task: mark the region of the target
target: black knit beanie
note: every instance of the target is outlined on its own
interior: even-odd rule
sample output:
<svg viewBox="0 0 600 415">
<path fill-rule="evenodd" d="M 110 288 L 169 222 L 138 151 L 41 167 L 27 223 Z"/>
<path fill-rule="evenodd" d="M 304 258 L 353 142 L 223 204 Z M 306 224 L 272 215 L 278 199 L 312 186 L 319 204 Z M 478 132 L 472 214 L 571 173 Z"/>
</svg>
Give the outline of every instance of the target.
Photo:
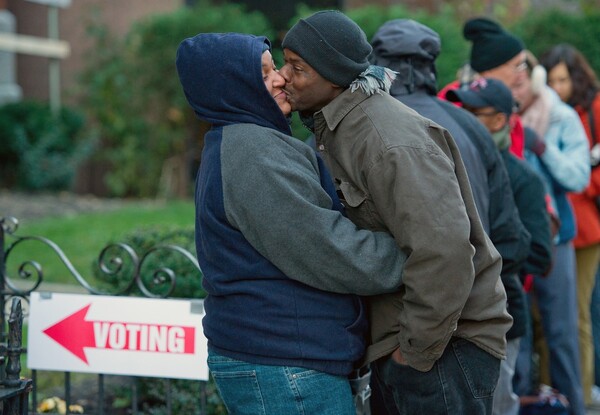
<svg viewBox="0 0 600 415">
<path fill-rule="evenodd" d="M 339 11 L 330 10 L 318 12 L 305 19 L 301 19 L 287 32 L 281 46 L 295 52 L 324 78 L 337 85 L 343 87 L 349 86 L 357 77 L 361 73 L 369 67 L 368 58 L 372 50 L 364 32 L 355 22 Z"/>
<path fill-rule="evenodd" d="M 478 72 L 483 72 L 497 67 L 505 63 L 514 57 L 524 49 L 524 44 L 520 39 L 504 30 L 498 23 L 486 18 L 476 18 L 467 21 L 463 29 L 463 36 L 468 40 L 473 42 L 471 51 L 470 64 L 473 69 Z"/>
</svg>

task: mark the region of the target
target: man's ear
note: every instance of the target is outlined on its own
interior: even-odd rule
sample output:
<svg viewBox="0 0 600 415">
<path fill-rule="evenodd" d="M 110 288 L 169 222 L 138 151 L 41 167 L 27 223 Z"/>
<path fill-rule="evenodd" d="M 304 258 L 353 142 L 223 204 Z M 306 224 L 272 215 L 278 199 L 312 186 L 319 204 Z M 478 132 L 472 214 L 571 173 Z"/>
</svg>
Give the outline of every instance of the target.
<svg viewBox="0 0 600 415">
<path fill-rule="evenodd" d="M 331 95 L 333 100 L 335 98 L 344 92 L 345 88 L 342 87 L 333 83 L 330 83 L 332 93 Z"/>
</svg>

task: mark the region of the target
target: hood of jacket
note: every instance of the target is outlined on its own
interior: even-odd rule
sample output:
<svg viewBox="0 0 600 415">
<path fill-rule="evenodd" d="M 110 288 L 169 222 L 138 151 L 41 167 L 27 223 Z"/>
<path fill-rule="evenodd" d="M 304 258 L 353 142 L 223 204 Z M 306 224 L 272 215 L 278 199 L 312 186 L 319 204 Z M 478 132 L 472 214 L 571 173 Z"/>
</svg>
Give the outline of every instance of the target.
<svg viewBox="0 0 600 415">
<path fill-rule="evenodd" d="M 394 19 L 382 25 L 372 39 L 373 52 L 370 57 L 371 63 L 387 67 L 399 73 L 389 93 L 394 96 L 410 94 L 418 90 L 424 90 L 429 94 L 434 96 L 437 92 L 437 81 L 436 70 L 434 62 L 440 52 L 441 44 L 439 35 L 430 28 L 410 19 Z"/>
<path fill-rule="evenodd" d="M 250 123 L 274 129 L 289 135 L 291 132 L 288 120 L 266 88 L 262 74 L 261 58 L 264 50 L 272 48 L 267 37 L 233 33 L 202 33 L 181 42 L 177 50 L 176 61 L 177 72 L 186 98 L 198 117 L 209 122 L 215 126 L 221 126 L 242 123 Z"/>
</svg>

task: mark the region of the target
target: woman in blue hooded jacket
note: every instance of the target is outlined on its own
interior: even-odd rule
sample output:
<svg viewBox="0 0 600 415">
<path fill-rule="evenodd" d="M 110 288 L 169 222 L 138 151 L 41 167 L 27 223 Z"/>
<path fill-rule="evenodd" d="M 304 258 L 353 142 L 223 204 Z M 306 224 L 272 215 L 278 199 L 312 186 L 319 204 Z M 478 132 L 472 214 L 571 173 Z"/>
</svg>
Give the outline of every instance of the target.
<svg viewBox="0 0 600 415">
<path fill-rule="evenodd" d="M 360 230 L 344 216 L 330 177 L 315 153 L 309 146 L 291 136 L 288 117 L 291 108 L 282 89 L 285 82 L 276 69 L 270 53 L 270 42 L 264 37 L 230 33 L 225 34 L 209 33 L 186 39 L 179 45 L 176 62 L 178 73 L 186 98 L 198 117 L 211 123 L 211 128 L 206 134 L 196 185 L 196 244 L 198 259 L 204 274 L 203 285 L 207 292 L 203 325 L 209 348 L 208 364 L 229 413 L 250 414 L 355 414 L 347 376 L 364 353 L 367 322 L 359 296 L 395 291 L 401 283 L 401 271 L 406 258 L 389 234 Z"/>
</svg>

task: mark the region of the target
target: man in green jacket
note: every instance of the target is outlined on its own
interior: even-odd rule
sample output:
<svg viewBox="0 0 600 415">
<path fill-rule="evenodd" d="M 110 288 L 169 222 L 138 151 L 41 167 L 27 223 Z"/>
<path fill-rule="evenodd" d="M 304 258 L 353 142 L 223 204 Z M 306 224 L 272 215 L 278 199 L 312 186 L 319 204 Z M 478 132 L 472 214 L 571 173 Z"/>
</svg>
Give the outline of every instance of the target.
<svg viewBox="0 0 600 415">
<path fill-rule="evenodd" d="M 372 363 L 375 381 L 372 386 L 385 403 L 389 413 L 411 414 L 426 413 L 491 414 L 493 392 L 497 382 L 500 362 L 505 356 L 505 334 L 513 322 L 506 310 L 506 294 L 500 280 L 501 258 L 482 228 L 462 161 L 454 141 L 446 130 L 402 104 L 387 93 L 395 76 L 393 72 L 367 63 L 371 48 L 363 31 L 345 15 L 337 11 L 321 11 L 296 23 L 283 40 L 285 63 L 280 72 L 286 81 L 285 91 L 289 102 L 315 134 L 317 148 L 330 168 L 349 217 L 361 228 L 391 232 L 402 250 L 410 253 L 403 271 L 404 286 L 398 293 L 368 297 L 371 337 L 364 363 Z"/>
</svg>

